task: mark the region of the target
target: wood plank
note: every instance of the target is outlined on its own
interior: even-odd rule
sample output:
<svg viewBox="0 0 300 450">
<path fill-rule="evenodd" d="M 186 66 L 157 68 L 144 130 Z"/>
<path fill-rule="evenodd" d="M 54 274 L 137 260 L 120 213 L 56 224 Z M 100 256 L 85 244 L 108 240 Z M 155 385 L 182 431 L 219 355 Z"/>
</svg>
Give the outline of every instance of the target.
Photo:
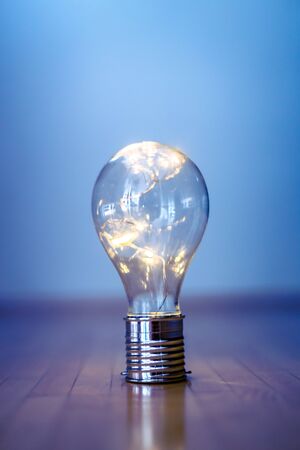
<svg viewBox="0 0 300 450">
<path fill-rule="evenodd" d="M 38 396 L 65 396 L 69 394 L 73 387 L 76 381 L 78 375 L 80 371 L 81 365 L 80 360 L 76 359 L 61 362 L 61 360 L 53 366 L 48 369 L 48 370 L 34 388 L 31 393 L 31 397 Z"/>
<path fill-rule="evenodd" d="M 250 373 L 256 375 L 259 379 L 263 380 L 266 384 L 272 387 L 277 394 L 279 396 L 287 402 L 290 407 L 300 410 L 300 384 L 299 380 L 285 369 L 279 369 L 274 367 L 270 367 L 267 369 L 260 366 L 256 360 L 251 362 L 243 362 L 244 367 L 248 369 Z"/>
<path fill-rule="evenodd" d="M 44 364 L 33 365 L 31 369 L 29 369 L 27 364 L 23 367 L 24 371 L 22 369 L 22 364 L 17 364 L 18 368 L 17 375 L 15 378 L 8 378 L 0 385 L 0 448 L 6 448 L 7 440 L 7 433 L 9 428 L 14 421 L 19 409 L 20 409 L 36 385 L 44 375 Z"/>
<path fill-rule="evenodd" d="M 91 450 L 97 448 L 101 449 L 120 448 L 111 446 L 117 440 L 122 449 L 123 441 L 122 433 L 120 433 L 120 424 L 118 424 L 118 433 L 114 433 L 112 425 L 117 423 L 112 411 L 111 402 L 112 359 L 106 359 L 102 356 L 98 354 L 97 349 L 93 351 L 84 362 L 72 388 L 69 392 L 59 416 L 58 425 L 47 448 L 54 448 L 57 450 L 69 448 L 73 450 L 82 449 Z"/>
<path fill-rule="evenodd" d="M 0 439 L 0 448 L 7 450 L 19 449 L 26 450 L 38 450 L 48 448 L 49 444 L 52 440 L 53 434 L 55 431 L 60 411 L 64 402 L 64 397 L 27 397 L 17 410 L 13 418 L 7 426 Z"/>
<path fill-rule="evenodd" d="M 75 450 L 115 450 L 119 448 L 131 450 L 167 449 L 246 450 L 295 450 L 300 448 L 300 381 L 298 377 L 300 365 L 299 334 L 300 318 L 293 315 L 248 315 L 229 313 L 201 315 L 195 310 L 187 320 L 187 368 L 193 371 L 188 383 L 160 386 L 127 384 L 119 373 L 124 367 L 124 326 L 119 316 L 106 313 L 99 315 L 88 314 L 47 318 L 23 318 L 5 320 L 0 332 L 2 341 L 0 359 L 0 448 L 6 450 L 64 450 L 68 448 Z"/>
<path fill-rule="evenodd" d="M 284 425 L 285 429 L 289 431 L 289 448 L 297 448 L 299 441 L 299 433 L 297 424 L 293 415 L 287 414 L 282 399 L 273 388 L 254 375 L 234 360 L 221 358 L 213 359 L 208 362 L 200 359 L 194 370 L 191 382 L 191 388 L 199 404 L 205 412 L 208 426 L 213 429 L 218 437 L 219 443 L 224 448 L 262 449 L 283 448 L 287 445 L 287 435 L 277 432 Z"/>
</svg>

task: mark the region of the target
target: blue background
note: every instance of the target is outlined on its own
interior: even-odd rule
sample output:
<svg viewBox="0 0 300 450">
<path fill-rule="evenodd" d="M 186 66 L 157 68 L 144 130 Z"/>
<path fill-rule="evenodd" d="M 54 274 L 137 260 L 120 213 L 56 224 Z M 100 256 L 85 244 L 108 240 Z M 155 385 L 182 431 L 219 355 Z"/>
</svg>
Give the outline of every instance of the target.
<svg viewBox="0 0 300 450">
<path fill-rule="evenodd" d="M 91 219 L 90 200 L 93 184 L 99 171 L 113 153 L 127 144 L 142 140 L 155 140 L 181 147 L 199 166 L 207 182 L 211 204 L 211 214 L 206 234 L 185 280 L 183 292 L 231 292 L 273 290 L 282 291 L 297 290 L 300 286 L 300 147 L 300 94 L 299 90 L 300 48 L 300 4 L 296 1 L 203 2 L 199 1 L 44 1 L 2 1 L 0 6 L 1 60 L 0 84 L 1 144 L 0 190 L 1 202 L 0 243 L 0 296 L 103 296 L 124 293 L 118 276 L 99 243 Z"/>
</svg>

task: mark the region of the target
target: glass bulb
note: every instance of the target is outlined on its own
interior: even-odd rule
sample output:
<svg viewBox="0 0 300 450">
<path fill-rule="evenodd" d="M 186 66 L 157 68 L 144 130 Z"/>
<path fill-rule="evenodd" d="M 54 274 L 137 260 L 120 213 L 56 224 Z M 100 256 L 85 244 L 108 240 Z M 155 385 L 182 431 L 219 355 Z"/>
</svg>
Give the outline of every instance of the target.
<svg viewBox="0 0 300 450">
<path fill-rule="evenodd" d="M 128 315 L 144 315 L 158 316 L 180 314 L 178 298 L 185 273 L 193 255 L 201 240 L 207 223 L 209 206 L 208 194 L 204 178 L 195 164 L 179 150 L 156 142 L 143 142 L 130 145 L 119 151 L 106 165 L 100 173 L 95 183 L 92 200 L 92 211 L 96 230 L 101 242 L 121 277 L 129 302 Z"/>
</svg>

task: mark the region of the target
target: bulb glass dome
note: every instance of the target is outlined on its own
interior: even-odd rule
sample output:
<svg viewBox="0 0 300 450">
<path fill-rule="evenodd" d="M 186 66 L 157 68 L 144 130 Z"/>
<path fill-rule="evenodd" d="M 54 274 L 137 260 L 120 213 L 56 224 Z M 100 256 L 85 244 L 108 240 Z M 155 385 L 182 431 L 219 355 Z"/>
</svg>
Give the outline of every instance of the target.
<svg viewBox="0 0 300 450">
<path fill-rule="evenodd" d="M 115 266 L 122 280 L 129 302 L 128 316 L 164 316 L 180 314 L 178 298 L 185 273 L 193 255 L 201 240 L 207 223 L 209 207 L 208 193 L 203 176 L 195 164 L 180 150 L 155 142 L 142 142 L 127 146 L 121 150 L 107 163 L 98 176 L 94 187 L 92 201 L 92 213 L 97 233 L 108 255 Z"/>
</svg>

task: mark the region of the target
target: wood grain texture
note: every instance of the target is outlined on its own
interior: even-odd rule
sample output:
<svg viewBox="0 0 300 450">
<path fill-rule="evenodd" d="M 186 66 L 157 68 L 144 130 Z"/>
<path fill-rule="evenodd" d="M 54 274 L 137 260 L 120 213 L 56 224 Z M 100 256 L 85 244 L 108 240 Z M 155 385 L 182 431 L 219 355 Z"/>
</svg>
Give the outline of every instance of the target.
<svg viewBox="0 0 300 450">
<path fill-rule="evenodd" d="M 127 384 L 120 374 L 124 367 L 124 325 L 121 312 L 108 306 L 101 310 L 95 305 L 77 302 L 73 309 L 70 302 L 66 308 L 28 306 L 0 311 L 0 450 L 127 450 L 195 450 L 241 450 L 300 450 L 300 310 L 290 302 L 288 308 L 272 308 L 272 303 L 262 308 L 224 308 L 199 308 L 195 305 L 186 310 L 185 328 L 187 368 L 193 370 L 188 382 L 163 386 Z"/>
</svg>

